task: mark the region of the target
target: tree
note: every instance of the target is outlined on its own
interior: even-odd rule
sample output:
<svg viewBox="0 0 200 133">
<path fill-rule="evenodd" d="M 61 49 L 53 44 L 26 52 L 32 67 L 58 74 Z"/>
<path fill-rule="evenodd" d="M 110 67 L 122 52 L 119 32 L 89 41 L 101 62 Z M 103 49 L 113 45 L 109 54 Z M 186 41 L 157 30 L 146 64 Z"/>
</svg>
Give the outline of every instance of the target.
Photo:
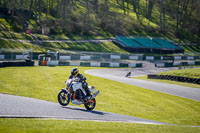
<svg viewBox="0 0 200 133">
<path fill-rule="evenodd" d="M 153 7 L 155 3 L 155 0 L 148 0 L 148 4 L 146 5 L 148 5 L 147 18 L 148 20 L 152 21 L 152 15 L 151 17 L 152 13 Z"/>
<path fill-rule="evenodd" d="M 165 33 L 166 25 L 166 16 L 165 18 L 166 12 L 165 8 L 166 4 L 166 0 L 158 0 L 159 7 L 160 11 L 160 30 L 164 33 Z"/>
<path fill-rule="evenodd" d="M 137 18 L 138 22 L 140 19 L 140 0 L 132 0 L 133 11 L 136 13 Z"/>
</svg>

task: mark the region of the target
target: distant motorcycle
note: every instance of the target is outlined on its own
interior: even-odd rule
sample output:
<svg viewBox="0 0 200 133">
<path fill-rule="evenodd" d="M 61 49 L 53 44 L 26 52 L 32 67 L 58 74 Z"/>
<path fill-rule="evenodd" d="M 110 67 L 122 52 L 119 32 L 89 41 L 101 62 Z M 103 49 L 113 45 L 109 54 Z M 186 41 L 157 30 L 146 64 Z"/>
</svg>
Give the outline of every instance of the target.
<svg viewBox="0 0 200 133">
<path fill-rule="evenodd" d="M 58 97 L 58 102 L 63 106 L 67 106 L 70 102 L 70 100 L 72 104 L 79 105 L 84 104 L 84 105 L 87 110 L 93 110 L 95 108 L 96 104 L 96 102 L 95 97 L 99 94 L 99 90 L 98 89 L 97 91 L 95 86 L 88 86 L 89 89 L 92 96 L 89 98 L 86 97 L 86 92 L 82 87 L 82 83 L 78 81 L 78 79 L 74 78 L 76 79 L 67 79 L 69 80 L 65 81 L 66 87 L 65 89 L 61 89 L 61 90 L 58 94 L 57 99 Z"/>
</svg>

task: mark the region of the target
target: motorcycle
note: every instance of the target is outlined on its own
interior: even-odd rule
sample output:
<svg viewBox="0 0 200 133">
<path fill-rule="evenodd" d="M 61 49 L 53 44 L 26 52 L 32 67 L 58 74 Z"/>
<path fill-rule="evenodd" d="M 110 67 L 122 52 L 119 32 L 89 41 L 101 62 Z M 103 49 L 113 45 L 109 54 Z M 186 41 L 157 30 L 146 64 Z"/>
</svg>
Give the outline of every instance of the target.
<svg viewBox="0 0 200 133">
<path fill-rule="evenodd" d="M 82 87 L 82 83 L 78 81 L 80 80 L 78 79 L 74 78 L 76 79 L 67 79 L 69 80 L 65 81 L 66 87 L 65 89 L 61 89 L 59 93 L 58 94 L 57 99 L 58 97 L 58 102 L 63 106 L 67 106 L 70 102 L 70 100 L 72 104 L 79 105 L 84 104 L 84 105 L 87 110 L 93 110 L 95 108 L 96 104 L 96 102 L 95 97 L 99 94 L 99 90 L 98 89 L 97 91 L 95 86 L 88 86 L 89 90 L 91 94 L 91 97 L 89 98 L 86 97 L 86 92 Z"/>
</svg>

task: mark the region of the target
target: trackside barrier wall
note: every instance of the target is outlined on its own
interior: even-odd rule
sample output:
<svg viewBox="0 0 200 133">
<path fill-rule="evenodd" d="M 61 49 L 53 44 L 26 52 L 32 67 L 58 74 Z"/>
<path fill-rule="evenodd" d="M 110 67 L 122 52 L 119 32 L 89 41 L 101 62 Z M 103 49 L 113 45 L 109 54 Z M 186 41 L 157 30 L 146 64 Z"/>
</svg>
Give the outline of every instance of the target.
<svg viewBox="0 0 200 133">
<path fill-rule="evenodd" d="M 189 62 L 167 62 L 157 63 L 156 62 L 155 67 L 161 67 L 159 68 L 164 67 L 171 67 L 184 66 L 198 65 L 200 65 L 200 61 L 191 61 Z"/>
<path fill-rule="evenodd" d="M 134 67 L 134 68 L 138 67 L 142 67 L 142 63 L 121 63 L 115 62 L 111 63 L 103 62 L 73 62 L 57 61 L 47 61 L 47 66 L 58 66 L 56 65 L 61 66 L 79 66 L 94 67 Z M 39 64 L 40 65 L 42 65 L 41 60 Z"/>
<path fill-rule="evenodd" d="M 121 60 L 119 59 L 136 60 L 153 60 L 151 61 L 156 60 L 195 60 L 200 59 L 200 56 L 153 56 L 137 55 L 120 54 L 114 54 L 106 53 L 108 54 L 102 53 L 88 54 L 84 55 L 84 56 L 80 54 L 81 55 L 75 54 L 62 54 L 61 52 L 60 56 L 60 60 L 95 60 L 108 59 Z M 67 57 L 62 57 L 65 56 Z"/>
<path fill-rule="evenodd" d="M 67 60 L 88 60 L 99 61 L 103 59 L 116 60 L 124 59 L 127 60 L 147 60 L 151 61 L 156 60 L 199 60 L 200 58 L 200 56 L 153 56 L 137 55 L 121 54 L 103 53 L 91 53 L 93 52 L 84 54 L 81 53 L 71 54 L 68 53 L 68 54 L 59 53 L 59 55 L 58 60 L 62 60 L 60 61 Z M 0 53 L 0 60 L 23 60 L 24 56 L 26 56 L 21 53 L 2 53 L 4 52 Z M 38 60 L 39 55 L 42 54 L 47 54 L 45 53 L 32 53 L 30 56 L 32 60 Z"/>
<path fill-rule="evenodd" d="M 169 80 L 181 82 L 185 82 L 197 84 L 200 84 L 200 79 L 198 78 L 191 78 L 179 76 L 167 75 L 151 75 L 153 74 L 147 76 L 149 77 L 147 78 L 152 79 L 158 79 Z"/>
</svg>

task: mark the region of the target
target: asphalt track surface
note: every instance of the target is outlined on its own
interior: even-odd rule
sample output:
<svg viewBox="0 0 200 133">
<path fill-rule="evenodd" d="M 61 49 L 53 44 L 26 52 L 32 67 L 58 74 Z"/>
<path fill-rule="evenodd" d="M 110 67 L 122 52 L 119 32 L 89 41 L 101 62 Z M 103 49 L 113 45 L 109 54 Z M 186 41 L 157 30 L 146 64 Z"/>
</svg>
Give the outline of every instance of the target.
<svg viewBox="0 0 200 133">
<path fill-rule="evenodd" d="M 145 68 L 122 69 L 105 69 L 89 70 L 84 73 L 86 73 L 91 75 L 100 77 L 128 84 L 144 88 L 148 89 L 165 93 L 172 95 L 173 95 L 190 99 L 198 101 L 200 101 L 200 90 L 199 88 L 195 88 L 187 87 L 171 84 L 163 83 L 159 82 L 155 82 L 130 78 L 125 77 L 127 73 L 131 71 L 131 77 L 144 75 L 151 74 L 155 74 L 159 72 L 172 70 L 178 68 L 156 68 L 150 63 L 145 62 Z"/>
<path fill-rule="evenodd" d="M 40 100 L 26 97 L 18 96 L 3 94 L 0 93 L 0 118 L 48 118 L 59 119 L 70 120 L 99 121 L 104 121 L 125 122 L 135 123 L 150 124 L 166 124 L 168 123 L 164 123 L 145 119 L 134 117 L 111 113 L 99 111 L 87 111 L 86 109 L 73 106 L 69 106 L 69 105 L 65 107 L 61 106 L 57 103 Z"/>
</svg>

